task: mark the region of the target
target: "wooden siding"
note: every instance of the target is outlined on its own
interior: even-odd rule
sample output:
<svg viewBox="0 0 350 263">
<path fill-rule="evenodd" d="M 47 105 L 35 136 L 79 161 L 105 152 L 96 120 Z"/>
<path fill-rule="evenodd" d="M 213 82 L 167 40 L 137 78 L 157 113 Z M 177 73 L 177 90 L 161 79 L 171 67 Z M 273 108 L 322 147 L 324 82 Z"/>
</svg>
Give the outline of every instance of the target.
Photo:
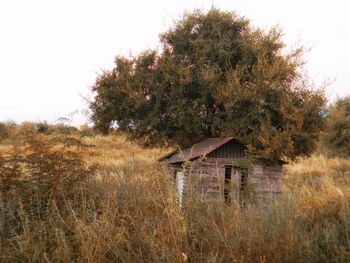
<svg viewBox="0 0 350 263">
<path fill-rule="evenodd" d="M 232 140 L 227 143 L 221 146 L 208 154 L 207 156 L 213 158 L 243 158 L 245 155 L 245 147 L 241 144 L 238 142 L 234 140 Z"/>
<path fill-rule="evenodd" d="M 282 165 L 280 164 L 273 163 L 266 161 L 258 161 L 254 164 L 252 173 L 248 179 L 250 184 L 258 191 L 256 192 L 265 193 L 281 193 L 282 177 Z"/>
<path fill-rule="evenodd" d="M 191 192 L 203 198 L 223 198 L 225 165 L 233 165 L 232 174 L 232 183 L 238 194 L 240 180 L 239 176 L 236 172 L 238 159 L 234 158 L 226 158 L 208 157 L 193 163 L 194 164 L 188 168 L 183 171 L 186 176 L 186 188 L 185 192 Z M 248 175 L 247 186 L 259 194 L 271 193 L 276 194 L 281 192 L 282 165 L 278 163 L 274 163 L 264 160 L 257 160 L 253 163 L 251 174 Z M 169 164 L 169 168 L 175 176 L 176 171 L 182 170 L 184 169 L 181 164 Z"/>
</svg>

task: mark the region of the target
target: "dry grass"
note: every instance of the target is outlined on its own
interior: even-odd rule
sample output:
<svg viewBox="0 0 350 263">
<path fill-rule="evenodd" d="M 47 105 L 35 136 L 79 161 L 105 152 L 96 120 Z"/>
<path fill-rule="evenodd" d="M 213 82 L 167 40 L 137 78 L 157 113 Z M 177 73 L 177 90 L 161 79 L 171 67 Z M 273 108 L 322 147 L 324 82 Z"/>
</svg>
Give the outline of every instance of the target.
<svg viewBox="0 0 350 263">
<path fill-rule="evenodd" d="M 228 205 L 219 201 L 204 202 L 189 193 L 183 209 L 178 209 L 172 177 L 155 160 L 166 151 L 157 149 L 144 149 L 133 142 L 129 142 L 124 135 L 114 134 L 105 137 L 98 135 L 80 138 L 81 134 L 76 131 L 64 136 L 53 129 L 46 135 L 33 135 L 20 137 L 22 127 L 15 127 L 16 131 L 0 145 L 0 161 L 2 201 L 0 205 L 0 262 L 7 262 L 350 262 L 350 180 L 350 159 L 329 159 L 322 156 L 314 156 L 285 166 L 284 193 L 268 206 L 249 204 L 242 209 L 235 201 Z M 33 184 L 29 179 L 34 171 L 43 178 L 61 178 L 62 173 L 70 177 L 71 182 L 59 181 Z M 28 141 L 44 143 L 41 158 L 32 160 L 33 146 Z M 74 138 L 80 144 L 64 147 L 64 140 L 51 146 L 52 138 Z M 55 153 L 64 152 L 67 162 L 55 162 Z M 54 186 L 57 192 L 55 199 L 44 193 L 53 191 Z M 92 174 L 88 167 L 93 165 L 98 167 Z M 48 170 L 46 160 L 50 157 L 52 161 Z M 16 163 L 15 157 L 21 155 L 23 160 Z M 6 186 L 10 187 L 5 196 Z M 32 184 L 19 184 L 21 181 Z M 83 177 L 76 177 L 78 172 Z M 73 157 L 70 152 L 77 153 Z"/>
<path fill-rule="evenodd" d="M 136 142 L 129 141 L 124 134 L 112 133 L 108 136 L 98 135 L 83 139 L 84 143 L 92 146 L 84 157 L 84 160 L 89 164 L 98 165 L 110 171 L 113 171 L 129 167 L 131 165 L 137 165 L 143 168 L 147 171 L 148 167 L 151 167 L 157 164 L 157 160 L 168 151 L 166 149 L 148 148 L 143 148 Z"/>
</svg>

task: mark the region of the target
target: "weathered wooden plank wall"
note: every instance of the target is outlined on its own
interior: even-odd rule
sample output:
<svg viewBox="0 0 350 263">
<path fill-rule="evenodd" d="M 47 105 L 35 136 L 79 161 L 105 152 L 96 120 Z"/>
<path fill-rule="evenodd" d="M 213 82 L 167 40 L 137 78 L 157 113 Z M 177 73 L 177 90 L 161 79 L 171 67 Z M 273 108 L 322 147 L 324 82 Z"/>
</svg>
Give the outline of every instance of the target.
<svg viewBox="0 0 350 263">
<path fill-rule="evenodd" d="M 169 164 L 169 167 L 175 177 L 176 172 L 185 169 L 184 172 L 186 176 L 186 185 L 187 189 L 204 198 L 210 197 L 223 198 L 225 165 L 232 165 L 233 169 L 232 170 L 231 180 L 234 184 L 239 186 L 240 182 L 240 177 L 236 171 L 235 167 L 239 166 L 239 158 L 224 158 L 208 157 L 196 161 L 186 168 L 183 168 L 182 163 L 174 164 Z M 247 181 L 247 187 L 260 194 L 267 193 L 271 193 L 276 194 L 281 192 L 282 176 L 282 164 L 278 163 L 273 163 L 266 160 L 257 160 L 252 163 L 252 168 Z"/>
<path fill-rule="evenodd" d="M 253 186 L 256 191 L 262 193 L 266 192 L 267 193 L 281 193 L 282 180 L 283 168 L 281 164 L 277 164 L 266 161 L 257 161 L 253 166 L 253 170 L 251 174 L 248 179 L 249 184 Z"/>
</svg>

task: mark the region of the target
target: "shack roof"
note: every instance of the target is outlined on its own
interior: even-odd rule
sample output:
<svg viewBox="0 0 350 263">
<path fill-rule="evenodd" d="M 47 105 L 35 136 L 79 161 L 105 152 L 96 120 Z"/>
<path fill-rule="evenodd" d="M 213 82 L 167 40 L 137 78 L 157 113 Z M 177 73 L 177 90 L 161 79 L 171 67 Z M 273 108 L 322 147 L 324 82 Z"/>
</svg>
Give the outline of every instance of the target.
<svg viewBox="0 0 350 263">
<path fill-rule="evenodd" d="M 220 138 L 206 138 L 190 147 L 184 149 L 180 151 L 181 150 L 176 150 L 164 156 L 157 161 L 162 161 L 167 160 L 169 164 L 170 163 L 175 163 L 187 161 L 194 159 L 201 156 L 205 156 L 216 149 L 234 139 L 234 137 L 224 137 Z"/>
</svg>

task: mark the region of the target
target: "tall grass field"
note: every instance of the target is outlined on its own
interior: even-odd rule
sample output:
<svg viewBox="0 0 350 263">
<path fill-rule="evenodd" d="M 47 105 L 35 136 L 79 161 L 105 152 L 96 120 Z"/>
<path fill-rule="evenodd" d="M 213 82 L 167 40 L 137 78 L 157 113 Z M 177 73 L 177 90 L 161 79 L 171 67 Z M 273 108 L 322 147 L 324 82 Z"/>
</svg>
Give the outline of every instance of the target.
<svg viewBox="0 0 350 263">
<path fill-rule="evenodd" d="M 234 200 L 229 204 L 219 200 L 203 200 L 194 193 L 188 192 L 183 207 L 179 208 L 173 176 L 157 160 L 170 149 L 144 149 L 136 142 L 132 142 L 123 134 L 113 132 L 106 136 L 95 134 L 88 126 L 78 129 L 61 125 L 52 126 L 28 123 L 20 125 L 7 123 L 0 125 L 0 262 L 241 262 L 350 262 L 350 159 L 328 158 L 322 155 L 315 155 L 292 162 L 284 166 L 283 193 L 264 205 L 254 202 L 247 203 L 243 206 Z"/>
</svg>

